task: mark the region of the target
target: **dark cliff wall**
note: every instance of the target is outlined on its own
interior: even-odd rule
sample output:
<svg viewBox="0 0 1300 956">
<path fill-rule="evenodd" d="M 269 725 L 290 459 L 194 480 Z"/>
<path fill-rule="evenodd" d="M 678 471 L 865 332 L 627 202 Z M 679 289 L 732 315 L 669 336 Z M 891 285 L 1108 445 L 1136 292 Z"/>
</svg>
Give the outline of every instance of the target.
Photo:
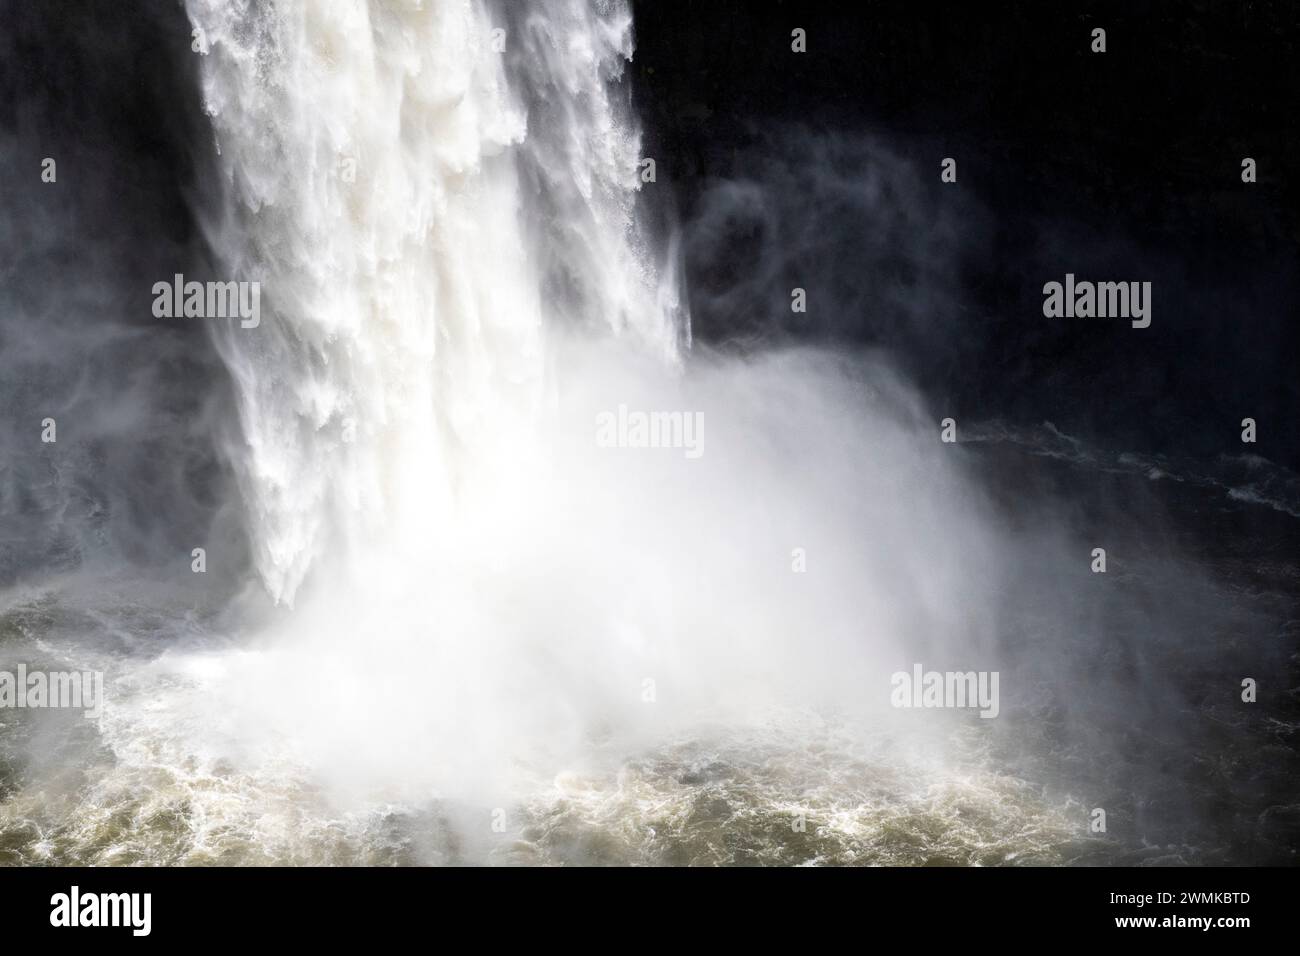
<svg viewBox="0 0 1300 956">
<path fill-rule="evenodd" d="M 1127 447 L 1212 454 L 1233 451 L 1244 416 L 1261 421 L 1259 453 L 1296 467 L 1298 390 L 1297 185 L 1300 8 L 1286 2 L 1142 4 L 844 2 L 638 0 L 635 89 L 663 186 L 672 190 L 687 226 L 687 266 L 698 338 L 737 345 L 786 336 L 884 345 L 893 349 L 946 413 L 973 418 L 1005 416 L 1032 424 L 1045 420 Z M 1153 326 L 1141 331 L 1114 319 L 1044 319 L 1042 285 L 1069 272 L 1091 280 L 1144 280 L 1153 282 Z M 789 289 L 808 288 L 809 314 L 791 314 Z M 1240 163 L 1247 155 L 1258 162 L 1258 183 L 1242 184 Z M 958 159 L 958 183 L 940 183 L 942 157 Z M 793 28 L 807 30 L 808 53 L 790 52 Z M 1091 52 L 1091 30 L 1106 29 L 1107 52 Z"/>
</svg>

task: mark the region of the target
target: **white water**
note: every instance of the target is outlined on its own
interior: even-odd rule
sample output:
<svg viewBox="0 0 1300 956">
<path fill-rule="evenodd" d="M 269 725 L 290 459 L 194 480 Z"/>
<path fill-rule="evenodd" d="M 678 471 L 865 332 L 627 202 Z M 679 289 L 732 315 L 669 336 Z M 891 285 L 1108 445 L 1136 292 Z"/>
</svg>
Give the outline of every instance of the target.
<svg viewBox="0 0 1300 956">
<path fill-rule="evenodd" d="M 889 675 L 917 660 L 945 668 L 994 669 L 996 545 L 938 432 L 936 419 L 882 362 L 789 351 L 746 362 L 690 351 L 675 278 L 636 226 L 638 139 L 620 73 L 632 46 L 626 5 L 547 0 L 510 15 L 470 0 L 259 4 L 188 0 L 188 12 L 211 46 L 201 73 L 224 180 L 208 229 L 229 273 L 262 282 L 263 322 L 251 331 L 232 323 L 216 331 L 239 398 L 228 453 L 240 479 L 259 583 L 277 606 L 256 612 L 232 648 L 170 651 L 119 687 L 127 697 L 104 723 L 119 762 L 180 767 L 210 782 L 235 767 L 249 785 L 183 785 L 190 805 L 231 826 L 288 786 L 322 786 L 348 809 L 446 798 L 484 808 L 547 800 L 548 780 L 724 726 L 761 734 L 810 709 L 880 726 L 889 720 Z M 703 413 L 705 454 L 597 447 L 595 415 L 618 407 Z M 507 27 L 504 55 L 490 46 L 495 26 Z M 792 571 L 793 549 L 806 551 L 808 572 Z M 355 183 L 340 174 L 355 159 Z"/>
<path fill-rule="evenodd" d="M 470 2 L 361 3 L 351 0 L 274 4 L 192 0 L 189 13 L 211 47 L 203 62 L 203 97 L 212 118 L 227 193 L 211 239 L 230 270 L 261 281 L 274 316 L 263 335 L 222 328 L 220 345 L 240 392 L 241 446 L 231 450 L 252 512 L 258 571 L 274 599 L 291 604 L 309 568 L 327 552 L 345 555 L 374 544 L 404 562 L 403 548 L 424 552 L 431 536 L 443 536 L 465 484 L 512 479 L 510 461 L 525 460 L 546 386 L 547 330 L 565 318 L 595 319 L 634 333 L 665 357 L 675 353 L 678 317 L 660 304 L 655 270 L 640 250 L 633 219 L 639 139 L 606 87 L 630 53 L 630 13 L 618 3 L 598 18 L 583 0 L 534 4 L 517 25 Z M 529 117 L 507 79 L 507 58 L 523 59 L 530 91 L 558 99 L 548 114 Z M 563 229 L 552 245 L 530 248 L 524 225 L 542 200 Z M 568 281 L 563 317 L 541 292 L 545 282 Z M 491 31 L 499 26 L 507 52 L 496 52 Z M 521 178 L 540 169 L 546 179 L 521 185 Z M 561 123 L 552 136 L 536 126 Z"/>
<path fill-rule="evenodd" d="M 661 186 L 637 190 L 638 139 L 620 74 L 631 47 L 627 9 L 534 0 L 491 9 L 470 3 L 193 3 L 186 4 L 212 50 L 198 61 L 219 170 L 199 201 L 222 275 L 263 282 L 263 323 L 255 330 L 210 323 L 232 383 L 224 450 L 243 492 L 228 498 L 210 466 L 207 416 L 229 391 L 180 358 L 194 337 L 97 321 L 114 283 L 68 284 L 77 302 L 97 300 L 84 329 L 26 316 L 59 340 L 29 337 L 33 368 L 60 354 L 74 383 L 95 363 L 113 376 L 80 380 L 62 423 L 75 437 L 33 459 L 40 508 L 9 500 L 8 517 L 31 517 L 7 567 L 66 552 L 95 560 L 0 593 L 0 641 L 7 661 L 105 672 L 108 699 L 102 719 L 23 709 L 0 717 L 0 863 L 774 862 L 1177 862 L 1255 858 L 1216 822 L 1223 806 L 1256 792 L 1229 822 L 1286 835 L 1284 764 L 1241 784 L 1238 761 L 1188 715 L 1202 712 L 1270 755 L 1279 729 L 1204 699 L 1203 676 L 1243 651 L 1261 667 L 1287 643 L 1291 603 L 1258 592 L 1256 559 L 1219 580 L 1161 543 L 1155 481 L 1290 506 L 1294 477 L 1250 456 L 1221 461 L 1209 478 L 1174 459 L 1105 455 L 1051 429 L 1021 433 L 959 422 L 962 446 L 938 443 L 938 418 L 880 357 L 783 350 L 737 360 L 692 347 L 671 257 L 638 229 L 637 205 L 662 202 Z M 932 669 L 1003 671 L 1000 718 L 889 708 L 890 674 L 919 662 Z M 619 407 L 703 414 L 703 454 L 599 447 L 595 415 Z M 1078 464 L 1078 489 L 1129 471 L 1144 475 L 1128 508 L 1100 517 L 1052 491 L 1062 472 L 1033 468 L 1035 454 Z M 963 468 L 973 443 L 1009 439 L 1034 454 L 985 460 L 998 484 L 1021 498 L 995 529 Z M 1116 808 L 1113 845 L 1087 833 L 1088 812 L 1105 793 Z M 1107 577 L 1089 573 L 1090 548 L 1106 543 L 1115 561 Z M 162 451 L 157 469 L 123 467 L 142 447 Z M 188 551 L 206 545 L 210 574 L 188 574 Z M 256 550 L 246 567 L 232 515 L 241 516 Z M 755 194 L 741 190 L 714 212 L 714 223 Z M 491 50 L 491 27 L 507 26 L 505 54 Z M 223 603 L 231 578 L 249 583 L 238 601 Z M 99 488 L 103 444 L 118 449 Z M 157 554 L 162 578 L 130 555 Z M 807 572 L 792 570 L 792 549 L 806 551 Z"/>
</svg>

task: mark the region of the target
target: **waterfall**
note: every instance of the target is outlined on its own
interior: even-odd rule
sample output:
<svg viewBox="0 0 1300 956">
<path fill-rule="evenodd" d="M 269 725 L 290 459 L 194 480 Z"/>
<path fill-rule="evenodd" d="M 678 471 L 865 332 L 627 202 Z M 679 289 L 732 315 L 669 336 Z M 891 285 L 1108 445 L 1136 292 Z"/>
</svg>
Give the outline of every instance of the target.
<svg viewBox="0 0 1300 956">
<path fill-rule="evenodd" d="M 232 277 L 260 282 L 267 319 L 255 330 L 219 323 L 213 330 L 238 392 L 239 432 L 229 451 L 246 499 L 258 573 L 275 600 L 289 603 L 322 553 L 358 554 L 375 545 L 391 556 L 446 532 L 465 486 L 501 483 L 528 447 L 546 386 L 548 335 L 559 326 L 630 336 L 649 352 L 673 362 L 684 330 L 671 280 L 665 285 L 635 216 L 640 140 L 620 79 L 631 50 L 631 15 L 626 3 L 549 0 L 512 11 L 473 0 L 320 0 L 274 3 L 186 0 L 201 57 L 202 99 L 212 123 L 222 182 L 206 220 L 210 243 Z"/>
<path fill-rule="evenodd" d="M 334 788 L 421 801 L 432 795 L 509 803 L 555 772 L 719 721 L 739 727 L 808 705 L 887 711 L 886 678 L 909 641 L 974 650 L 989 638 L 986 612 L 976 633 L 968 609 L 984 604 L 996 565 L 978 507 L 917 394 L 880 359 L 778 349 L 745 361 L 688 346 L 689 331 L 671 257 L 643 226 L 640 142 L 624 73 L 633 46 L 628 5 L 569 0 L 493 5 L 471 0 L 275 3 L 188 0 L 221 176 L 204 218 L 209 242 L 232 279 L 260 282 L 262 321 L 210 323 L 238 399 L 225 450 L 240 483 L 257 576 L 277 606 L 241 624 L 243 650 L 167 660 L 185 682 L 198 680 L 204 746 L 235 750 L 241 764 L 304 768 Z M 690 447 L 662 447 L 678 422 Z M 654 422 L 655 443 L 640 442 L 635 429 Z"/>
</svg>

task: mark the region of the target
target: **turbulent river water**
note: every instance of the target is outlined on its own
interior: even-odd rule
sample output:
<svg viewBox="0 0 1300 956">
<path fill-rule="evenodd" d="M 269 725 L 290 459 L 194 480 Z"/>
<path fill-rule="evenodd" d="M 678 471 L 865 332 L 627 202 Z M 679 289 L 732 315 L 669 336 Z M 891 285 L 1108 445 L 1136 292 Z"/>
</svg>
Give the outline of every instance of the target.
<svg viewBox="0 0 1300 956">
<path fill-rule="evenodd" d="M 60 437 L 15 472 L 40 492 L 6 499 L 6 513 L 43 516 L 11 542 L 57 541 L 67 560 L 15 559 L 0 599 L 0 660 L 30 670 L 103 672 L 103 711 L 0 710 L 0 864 L 937 864 L 1291 862 L 1297 839 L 1295 478 L 1261 460 L 1222 461 L 1215 472 L 1088 449 L 1050 426 L 1021 431 L 993 422 L 940 441 L 941 417 L 883 355 L 801 347 L 729 356 L 692 341 L 675 242 L 645 225 L 654 196 L 623 71 L 634 50 L 630 8 L 581 0 L 270 4 L 186 0 L 199 54 L 200 125 L 212 146 L 211 175 L 190 198 L 216 278 L 260 283 L 261 323 L 205 319 L 221 389 L 147 422 L 159 444 L 209 450 L 208 520 L 163 535 L 147 523 L 176 485 L 140 482 L 101 450 L 140 410 L 96 417 L 74 402 Z M 893 707 L 891 676 L 914 667 L 1000 674 L 999 713 Z M 699 416 L 698 448 L 604 447 L 596 422 L 618 408 Z M 168 572 L 120 547 L 122 527 L 140 528 L 136 550 L 172 550 Z M 1257 678 L 1268 702 L 1241 702 L 1244 677 Z M 1106 574 L 1091 568 L 1096 547 L 1108 551 Z"/>
</svg>

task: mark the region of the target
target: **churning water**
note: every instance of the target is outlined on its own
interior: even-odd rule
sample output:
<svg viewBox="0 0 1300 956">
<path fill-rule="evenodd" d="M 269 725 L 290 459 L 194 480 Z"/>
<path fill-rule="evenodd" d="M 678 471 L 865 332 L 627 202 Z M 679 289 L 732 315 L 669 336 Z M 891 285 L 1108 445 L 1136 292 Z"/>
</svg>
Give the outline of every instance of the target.
<svg viewBox="0 0 1300 956">
<path fill-rule="evenodd" d="M 1294 726 L 1285 715 L 1262 727 L 1234 704 L 1240 666 L 1293 674 L 1295 567 L 1286 529 L 1252 527 L 1279 560 L 1252 573 L 1177 530 L 1206 508 L 1230 522 L 1247 507 L 1199 485 L 1166 502 L 1148 477 L 1050 456 L 1028 441 L 939 442 L 938 416 L 882 356 L 781 349 L 739 360 L 692 344 L 673 242 L 643 225 L 651 195 L 624 69 L 634 50 L 627 4 L 570 0 L 491 4 L 469 0 L 317 0 L 302 4 L 185 0 L 192 26 L 202 32 L 201 97 L 215 164 L 194 204 L 220 275 L 261 283 L 261 323 L 209 322 L 229 387 L 205 434 L 233 481 L 208 535 L 176 548 L 184 584 L 118 563 L 92 575 L 83 564 L 13 583 L 0 606 L 3 660 L 104 672 L 107 702 L 97 720 L 58 711 L 0 710 L 0 863 L 959 863 L 1281 861 L 1294 845 Z M 1000 672 L 1000 714 L 891 707 L 891 675 L 919 663 L 939 671 Z M 698 448 L 606 447 L 596 422 L 620 408 L 694 416 Z M 1150 512 L 1152 495 L 1162 505 L 1151 537 L 1135 535 L 1117 500 Z M 1103 540 L 1113 556 L 1108 575 L 1091 574 L 1089 552 Z M 1224 743 L 1233 732 L 1259 743 L 1254 757 Z M 190 549 L 202 547 L 210 571 L 189 576 Z M 1108 833 L 1089 832 L 1095 807 L 1108 809 Z"/>
</svg>

